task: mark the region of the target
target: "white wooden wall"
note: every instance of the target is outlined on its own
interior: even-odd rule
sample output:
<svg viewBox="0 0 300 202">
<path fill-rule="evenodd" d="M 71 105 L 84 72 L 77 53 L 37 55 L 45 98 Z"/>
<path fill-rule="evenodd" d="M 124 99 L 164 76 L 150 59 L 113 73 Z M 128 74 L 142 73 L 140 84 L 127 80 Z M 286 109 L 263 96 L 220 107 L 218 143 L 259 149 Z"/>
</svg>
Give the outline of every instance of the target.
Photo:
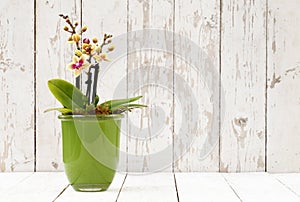
<svg viewBox="0 0 300 202">
<path fill-rule="evenodd" d="M 155 51 L 134 52 L 120 59 L 107 71 L 99 87 L 104 100 L 114 96 L 112 91 L 127 72 L 134 71 L 143 66 L 163 66 L 167 71 L 154 72 L 149 69 L 144 76 L 151 79 L 157 77 L 157 84 L 163 79 L 170 84 L 169 89 L 149 85 L 135 90 L 136 86 L 142 86 L 144 81 L 132 74 L 128 74 L 123 97 L 138 94 L 144 94 L 143 102 L 149 105 L 149 109 L 133 112 L 126 121 L 134 122 L 136 127 L 142 128 L 150 124 L 151 119 L 159 118 L 155 106 L 161 106 L 165 114 L 163 134 L 156 136 L 151 129 L 147 134 L 149 138 L 142 141 L 137 138 L 139 134 L 137 130 L 124 124 L 121 140 L 121 150 L 129 155 L 121 159 L 120 170 L 146 172 L 157 170 L 155 159 L 151 155 L 172 144 L 186 149 L 185 142 L 179 142 L 178 126 L 184 120 L 189 132 L 194 135 L 194 142 L 182 157 L 173 152 L 165 153 L 164 158 L 177 161 L 164 166 L 163 171 L 210 171 L 233 172 L 258 171 L 281 172 L 300 172 L 300 27 L 300 2 L 296 0 L 251 0 L 247 1 L 229 0 L 126 0 L 95 1 L 87 0 L 1 0 L 0 7 L 0 171 L 54 171 L 63 170 L 61 155 L 61 139 L 60 124 L 55 113 L 42 113 L 46 108 L 58 105 L 47 89 L 47 80 L 51 78 L 65 78 L 71 81 L 73 76 L 64 70 L 71 57 L 72 49 L 66 42 L 67 36 L 62 30 L 64 22 L 58 18 L 58 14 L 65 13 L 81 23 L 89 25 L 89 34 L 100 36 L 105 32 L 111 33 L 116 36 L 132 31 L 151 28 L 174 32 L 188 38 L 208 54 L 217 73 L 214 83 L 213 99 L 207 99 L 201 76 L 173 54 Z M 183 90 L 177 86 L 178 82 L 176 74 L 180 75 L 192 89 L 199 106 L 199 122 L 196 129 L 191 127 L 189 118 L 182 120 L 178 111 L 182 110 L 174 98 Z M 204 159 L 199 158 L 204 139 L 209 132 L 212 116 L 217 116 L 219 136 L 217 144 L 208 156 Z M 125 47 L 129 50 L 135 48 L 133 44 L 126 40 L 121 44 L 114 45 Z M 184 104 L 188 104 L 192 95 L 186 92 Z M 188 56 L 191 50 L 187 48 L 179 50 Z M 218 110 L 211 111 L 211 104 L 218 104 Z M 172 43 L 167 45 L 175 50 L 181 48 Z M 143 156 L 140 161 L 135 161 L 135 157 Z M 194 110 L 192 105 L 187 114 Z"/>
</svg>

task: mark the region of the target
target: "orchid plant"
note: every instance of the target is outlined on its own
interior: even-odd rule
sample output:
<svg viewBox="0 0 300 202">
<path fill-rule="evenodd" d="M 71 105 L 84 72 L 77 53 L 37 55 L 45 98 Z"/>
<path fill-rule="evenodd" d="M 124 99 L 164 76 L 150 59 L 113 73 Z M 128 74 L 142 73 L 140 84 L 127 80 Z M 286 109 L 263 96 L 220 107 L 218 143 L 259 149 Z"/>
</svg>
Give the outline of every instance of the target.
<svg viewBox="0 0 300 202">
<path fill-rule="evenodd" d="M 99 97 L 96 92 L 97 88 L 99 70 L 101 62 L 109 62 L 108 54 L 113 51 L 115 47 L 112 44 L 112 35 L 104 34 L 101 44 L 95 36 L 93 39 L 83 38 L 83 34 L 87 31 L 88 27 L 85 24 L 80 30 L 78 21 L 73 23 L 67 15 L 58 15 L 65 20 L 66 24 L 63 29 L 70 34 L 67 42 L 76 46 L 72 60 L 67 66 L 68 70 L 72 71 L 75 78 L 75 86 L 67 81 L 60 79 L 53 79 L 48 81 L 48 87 L 52 93 L 63 106 L 62 108 L 52 108 L 45 111 L 46 112 L 56 110 L 65 115 L 71 114 L 76 115 L 84 115 L 93 114 L 100 115 L 117 114 L 137 108 L 146 107 L 146 105 L 131 103 L 141 98 L 141 96 L 126 99 L 110 100 L 99 104 Z M 83 83 L 87 85 L 85 94 L 81 91 L 83 82 L 81 80 L 84 73 L 87 75 L 87 80 Z"/>
</svg>

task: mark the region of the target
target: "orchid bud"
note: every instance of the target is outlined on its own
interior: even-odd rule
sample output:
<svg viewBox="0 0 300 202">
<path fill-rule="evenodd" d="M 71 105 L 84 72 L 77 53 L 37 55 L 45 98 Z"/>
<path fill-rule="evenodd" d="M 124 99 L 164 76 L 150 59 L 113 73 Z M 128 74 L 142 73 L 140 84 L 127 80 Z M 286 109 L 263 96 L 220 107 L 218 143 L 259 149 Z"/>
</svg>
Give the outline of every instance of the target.
<svg viewBox="0 0 300 202">
<path fill-rule="evenodd" d="M 81 38 L 79 34 L 74 34 L 72 37 L 72 38 L 75 42 L 79 42 Z"/>
<path fill-rule="evenodd" d="M 83 41 L 83 43 L 90 44 L 90 40 L 88 38 L 84 38 Z"/>
<path fill-rule="evenodd" d="M 64 30 L 67 31 L 69 30 L 67 26 L 64 26 Z"/>
<path fill-rule="evenodd" d="M 85 24 L 82 28 L 82 32 L 83 32 L 87 31 L 87 27 L 88 28 Z"/>
<path fill-rule="evenodd" d="M 113 51 L 115 47 L 116 46 L 112 45 L 108 47 L 108 51 Z"/>
<path fill-rule="evenodd" d="M 91 40 L 93 40 L 93 43 L 97 43 L 98 41 L 99 40 L 95 37 Z"/>
<path fill-rule="evenodd" d="M 83 56 L 82 55 L 82 52 L 79 50 L 75 50 L 75 55 L 79 57 Z"/>
</svg>

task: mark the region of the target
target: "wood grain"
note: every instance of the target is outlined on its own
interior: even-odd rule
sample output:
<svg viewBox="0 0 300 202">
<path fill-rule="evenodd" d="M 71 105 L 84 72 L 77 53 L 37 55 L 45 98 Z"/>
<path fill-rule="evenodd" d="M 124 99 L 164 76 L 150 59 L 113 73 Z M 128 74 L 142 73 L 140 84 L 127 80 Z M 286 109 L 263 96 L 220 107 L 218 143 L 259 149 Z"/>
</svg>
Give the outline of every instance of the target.
<svg viewBox="0 0 300 202">
<path fill-rule="evenodd" d="M 33 0 L 2 0 L 0 6 L 0 96 L 0 171 L 34 171 L 35 162 L 37 171 L 56 171 L 63 170 L 61 154 L 61 127 L 55 111 L 44 115 L 45 108 L 61 106 L 50 93 L 47 87 L 47 81 L 52 78 L 62 78 L 73 82 L 72 72 L 66 71 L 65 65 L 71 61 L 73 47 L 66 43 L 68 35 L 63 31 L 64 21 L 57 16 L 61 13 L 68 14 L 73 20 L 82 21 L 89 26 L 87 36 L 102 36 L 104 32 L 113 34 L 116 38 L 116 49 L 111 56 L 112 62 L 103 65 L 99 77 L 98 93 L 102 102 L 108 99 L 144 95 L 140 102 L 150 106 L 146 109 L 132 111 L 122 124 L 120 171 L 150 172 L 159 170 L 176 171 L 211 171 L 232 172 L 255 171 L 286 172 L 300 172 L 299 125 L 300 113 L 299 88 L 300 60 L 298 56 L 298 48 L 300 44 L 298 22 L 300 18 L 298 1 L 268 0 L 245 1 L 229 0 L 200 1 L 168 0 L 132 0 L 124 1 L 114 0 L 107 2 L 80 0 L 52 0 L 36 1 L 36 17 Z M 190 48 L 186 46 L 177 46 L 181 41 L 175 41 L 168 31 L 175 31 L 174 35 L 185 37 L 201 49 L 208 57 L 217 74 L 212 79 L 209 70 L 200 72 L 188 60 L 194 56 Z M 139 50 L 145 45 L 154 43 L 155 33 L 141 37 L 123 33 L 151 29 L 159 29 L 166 33 L 161 42 L 165 48 L 174 51 L 156 50 Z M 184 133 L 179 132 L 182 123 L 186 123 L 186 133 L 193 134 L 193 145 L 179 140 Z M 213 139 L 210 133 L 213 120 L 220 121 L 220 126 L 215 129 L 220 132 L 220 144 Z M 211 149 L 205 158 L 200 157 L 207 139 Z M 192 114 L 196 110 L 199 117 L 195 128 L 192 124 Z M 200 67 L 208 65 L 205 61 L 199 60 Z M 206 86 L 207 81 L 212 83 L 214 87 L 210 89 Z M 34 42 L 36 42 L 36 61 L 34 61 Z M 190 105 L 193 96 L 197 101 L 196 105 Z M 153 157 L 160 152 L 164 153 L 160 158 Z M 214 110 L 213 105 L 220 105 L 220 109 Z M 185 97 L 184 101 L 176 99 L 181 96 Z M 182 53 L 180 58 L 174 53 Z M 34 146 L 36 133 L 36 149 Z"/>
<path fill-rule="evenodd" d="M 5 1 L 1 2 L 0 11 L 0 97 L 0 149 L 0 172 L 13 171 L 33 171 L 34 163 L 34 64 L 34 39 L 33 24 L 34 20 L 33 1 L 29 0 L 14 0 L 10 1 Z"/>
<path fill-rule="evenodd" d="M 36 33 L 36 41 L 37 51 L 36 64 L 37 68 L 36 73 L 37 93 L 36 91 L 37 105 L 36 111 L 37 123 L 37 135 L 36 140 L 37 144 L 36 161 L 38 171 L 54 171 L 63 169 L 61 146 L 61 126 L 57 117 L 59 113 L 55 112 L 44 113 L 42 112 L 48 108 L 55 107 L 60 107 L 61 105 L 48 90 L 47 83 L 48 80 L 54 78 L 61 78 L 73 82 L 73 77 L 71 72 L 66 70 L 66 65 L 71 61 L 74 47 L 66 42 L 69 36 L 69 35 L 62 30 L 65 24 L 64 20 L 61 20 L 58 15 L 62 13 L 70 16 L 71 20 L 76 20 L 80 22 L 81 8 L 81 4 L 80 0 L 74 0 L 58 1 L 54 1 L 37 1 L 37 6 L 36 23 L 37 28 Z"/>
<path fill-rule="evenodd" d="M 221 119 L 220 154 L 220 171 L 225 172 L 260 171 L 265 171 L 265 100 L 266 62 L 265 23 L 266 0 L 248 1 L 222 0 L 222 7 L 221 58 L 221 83 L 224 90 L 221 94 L 221 110 L 224 110 L 224 115 Z"/>
<path fill-rule="evenodd" d="M 136 110 L 129 115 L 128 136 L 128 170 L 139 172 L 150 172 L 164 169 L 170 171 L 172 170 L 172 144 L 173 116 L 172 112 L 173 102 L 173 80 L 172 76 L 173 62 L 173 58 L 172 53 L 168 53 L 163 50 L 141 50 L 148 44 L 154 44 L 155 37 L 158 32 L 154 31 L 145 35 L 138 39 L 133 36 L 128 39 L 128 96 L 139 95 L 143 95 L 142 103 L 149 105 L 148 109 Z M 168 30 L 173 31 L 173 9 L 174 1 L 166 0 L 161 1 L 157 0 L 152 1 L 140 0 L 128 0 L 128 31 L 135 31 L 145 29 L 158 29 L 166 32 Z M 172 41 L 166 37 L 158 41 L 166 47 L 172 49 Z M 157 158 L 153 157 L 161 152 L 161 155 Z"/>
<path fill-rule="evenodd" d="M 182 43 L 175 39 L 175 63 L 174 67 L 175 81 L 174 93 L 175 97 L 179 97 L 179 100 L 174 102 L 175 113 L 174 118 L 174 171 L 219 171 L 219 146 L 218 142 L 219 128 L 218 129 L 219 115 L 219 20 L 220 14 L 219 1 L 208 1 L 204 0 L 198 1 L 189 1 L 189 3 L 183 0 L 177 0 L 175 4 L 175 33 L 182 36 Z M 203 155 L 203 150 L 206 146 L 208 149 Z M 186 36 L 189 43 L 184 42 Z M 212 126 L 216 129 L 213 134 Z M 197 99 L 193 104 L 193 97 Z M 199 51 L 196 56 L 195 49 Z M 192 139 L 189 141 L 185 140 L 188 138 Z M 214 121 L 217 125 L 212 125 Z M 181 58 L 176 54 L 180 54 Z M 184 124 L 185 128 L 182 129 Z"/>
<path fill-rule="evenodd" d="M 278 0 L 268 2 L 268 39 L 267 44 L 268 50 L 268 92 L 267 125 L 267 170 L 271 172 L 300 172 L 300 149 L 299 145 L 300 139 L 300 126 L 299 122 L 300 118 L 300 59 L 299 55 L 300 37 L 299 39 L 300 30 L 298 24 L 300 19 L 299 8 L 299 1 L 293 0 L 286 2 Z"/>
</svg>

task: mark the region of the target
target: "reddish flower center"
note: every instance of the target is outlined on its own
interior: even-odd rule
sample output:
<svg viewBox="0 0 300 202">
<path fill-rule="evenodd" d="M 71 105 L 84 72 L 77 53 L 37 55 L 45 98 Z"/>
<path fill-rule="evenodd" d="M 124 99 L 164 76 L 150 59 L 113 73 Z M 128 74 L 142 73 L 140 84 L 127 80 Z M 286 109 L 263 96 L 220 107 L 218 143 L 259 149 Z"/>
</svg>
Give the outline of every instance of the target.
<svg viewBox="0 0 300 202">
<path fill-rule="evenodd" d="M 75 69 L 80 69 L 82 66 L 84 62 L 81 58 L 79 61 L 73 64 L 72 63 L 72 68 Z"/>
</svg>

